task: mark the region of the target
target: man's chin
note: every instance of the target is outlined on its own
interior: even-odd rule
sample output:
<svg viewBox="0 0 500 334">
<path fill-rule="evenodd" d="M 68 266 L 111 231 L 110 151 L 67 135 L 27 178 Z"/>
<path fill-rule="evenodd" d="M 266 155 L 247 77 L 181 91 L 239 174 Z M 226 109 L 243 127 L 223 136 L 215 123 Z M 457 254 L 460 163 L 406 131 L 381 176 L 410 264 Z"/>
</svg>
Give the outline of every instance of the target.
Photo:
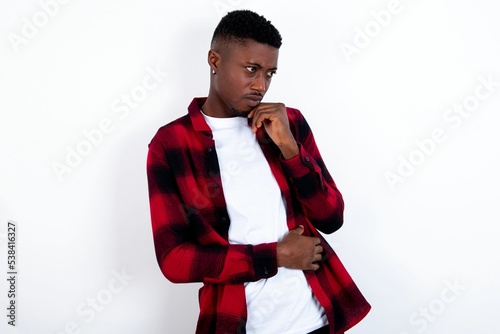
<svg viewBox="0 0 500 334">
<path fill-rule="evenodd" d="M 247 110 L 239 109 L 232 109 L 234 117 L 244 117 L 246 118 L 252 110 L 254 108 L 250 108 L 250 106 Z"/>
</svg>

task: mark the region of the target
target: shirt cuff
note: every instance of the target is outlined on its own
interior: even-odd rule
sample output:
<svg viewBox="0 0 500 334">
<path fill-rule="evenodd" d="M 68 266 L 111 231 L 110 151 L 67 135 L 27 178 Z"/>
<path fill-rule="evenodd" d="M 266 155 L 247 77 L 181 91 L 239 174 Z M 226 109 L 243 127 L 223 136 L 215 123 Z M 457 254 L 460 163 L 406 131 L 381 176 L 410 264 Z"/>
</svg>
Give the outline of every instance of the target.
<svg viewBox="0 0 500 334">
<path fill-rule="evenodd" d="M 307 174 L 312 171 L 314 171 L 314 166 L 313 159 L 303 148 L 299 143 L 299 154 L 298 154 L 292 158 L 286 160 L 283 158 L 281 158 L 281 163 L 286 175 L 293 178 L 299 178 Z"/>
<path fill-rule="evenodd" d="M 272 243 L 268 243 L 255 245 L 253 247 L 253 265 L 254 273 L 256 280 L 264 278 L 268 278 L 273 276 L 277 274 L 277 264 L 276 251 L 277 243 L 276 242 Z"/>
</svg>

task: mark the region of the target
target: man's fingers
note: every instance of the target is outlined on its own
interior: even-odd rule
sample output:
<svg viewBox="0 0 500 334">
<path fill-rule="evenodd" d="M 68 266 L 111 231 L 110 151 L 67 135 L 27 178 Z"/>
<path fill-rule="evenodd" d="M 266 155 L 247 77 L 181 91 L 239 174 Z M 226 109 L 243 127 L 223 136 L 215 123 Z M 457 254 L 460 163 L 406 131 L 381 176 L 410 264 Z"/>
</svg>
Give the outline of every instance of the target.
<svg viewBox="0 0 500 334">
<path fill-rule="evenodd" d="M 309 270 L 316 271 L 318 268 L 319 270 L 319 265 L 316 263 L 311 263 L 309 266 Z"/>
<path fill-rule="evenodd" d="M 318 253 L 316 254 L 315 254 L 313 263 L 314 262 L 318 262 L 322 260 L 322 255 Z"/>
<path fill-rule="evenodd" d="M 301 225 L 298 226 L 294 228 L 294 229 L 289 232 L 293 232 L 298 234 L 301 235 L 302 235 L 302 234 L 304 231 L 304 227 Z"/>
<path fill-rule="evenodd" d="M 256 130 L 256 129 L 261 127 L 263 123 L 266 119 L 271 119 L 269 118 L 271 117 L 261 110 L 259 111 L 257 111 L 253 112 L 252 123 L 252 127 L 255 132 Z"/>
<path fill-rule="evenodd" d="M 290 263 L 286 265 L 293 269 L 310 270 L 314 271 L 319 269 L 321 261 L 323 260 L 323 254 L 324 249 L 319 242 L 321 242 L 320 238 L 307 236 L 303 236 L 305 229 L 303 225 L 298 225 L 289 232 L 288 237 L 285 237 L 283 244 L 286 244 L 290 251 L 290 260 L 284 262 Z"/>
<path fill-rule="evenodd" d="M 261 103 L 253 109 L 250 112 L 247 117 L 252 119 L 252 129 L 254 132 L 263 125 L 264 121 L 268 120 L 272 122 L 276 119 L 275 115 L 274 115 L 277 110 L 275 104 L 267 104 Z"/>
<path fill-rule="evenodd" d="M 247 116 L 248 118 L 252 118 L 253 121 L 255 121 L 255 120 L 258 116 L 259 111 L 262 111 L 262 104 L 259 104 L 251 110 Z"/>
</svg>

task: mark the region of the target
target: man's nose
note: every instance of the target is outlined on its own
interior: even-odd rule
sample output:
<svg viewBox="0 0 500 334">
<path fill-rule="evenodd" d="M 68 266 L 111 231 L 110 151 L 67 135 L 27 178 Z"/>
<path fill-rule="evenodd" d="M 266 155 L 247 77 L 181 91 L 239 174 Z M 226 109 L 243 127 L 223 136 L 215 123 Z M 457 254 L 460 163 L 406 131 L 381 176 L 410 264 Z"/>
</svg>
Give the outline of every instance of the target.
<svg viewBox="0 0 500 334">
<path fill-rule="evenodd" d="M 266 80 L 265 75 L 261 73 L 260 73 L 255 76 L 253 81 L 252 82 L 251 89 L 252 89 L 261 93 L 263 93 L 267 90 L 267 86 L 268 84 Z"/>
</svg>

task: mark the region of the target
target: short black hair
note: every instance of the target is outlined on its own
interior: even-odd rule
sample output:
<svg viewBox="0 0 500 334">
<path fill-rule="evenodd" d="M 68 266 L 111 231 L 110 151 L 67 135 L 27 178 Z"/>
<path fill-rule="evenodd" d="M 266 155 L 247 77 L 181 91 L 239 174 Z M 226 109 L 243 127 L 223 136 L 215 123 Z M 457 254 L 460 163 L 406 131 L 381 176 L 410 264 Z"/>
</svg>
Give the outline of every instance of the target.
<svg viewBox="0 0 500 334">
<path fill-rule="evenodd" d="M 262 44 L 266 44 L 279 49 L 282 43 L 282 39 L 278 30 L 263 16 L 249 10 L 236 10 L 229 13 L 221 19 L 214 32 L 212 39 L 212 44 L 216 41 L 220 41 L 224 43 L 231 42 L 243 42 L 244 39 L 251 39 Z"/>
</svg>

